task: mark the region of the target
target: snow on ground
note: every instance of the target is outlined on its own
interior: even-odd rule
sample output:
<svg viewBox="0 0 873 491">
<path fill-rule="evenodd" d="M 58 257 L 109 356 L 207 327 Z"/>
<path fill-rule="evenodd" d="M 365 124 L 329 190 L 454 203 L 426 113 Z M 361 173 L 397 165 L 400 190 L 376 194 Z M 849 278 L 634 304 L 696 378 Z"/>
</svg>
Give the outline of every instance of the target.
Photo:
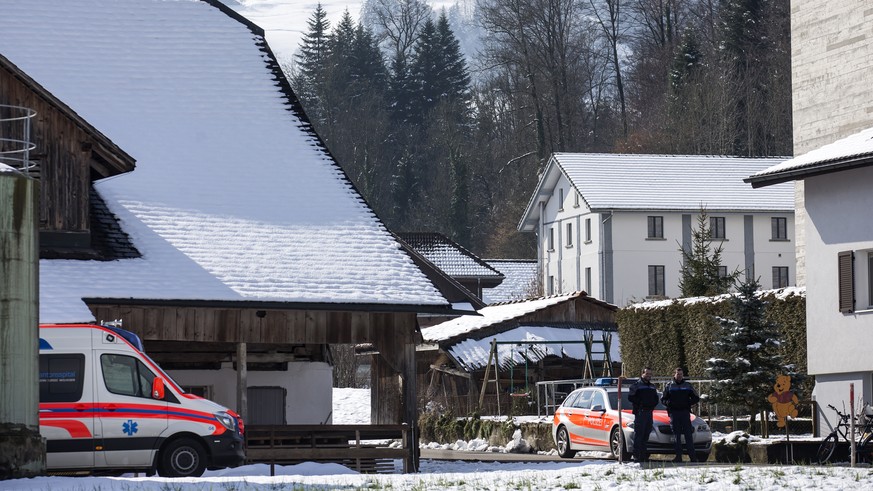
<svg viewBox="0 0 873 491">
<path fill-rule="evenodd" d="M 580 460 L 568 462 L 510 463 L 440 461 L 423 460 L 421 472 L 416 474 L 372 475 L 357 474 L 337 465 L 304 463 L 296 466 L 277 466 L 277 476 L 269 477 L 269 467 L 265 465 L 246 466 L 228 471 L 210 472 L 200 479 L 132 478 L 94 478 L 44 477 L 0 482 L 0 490 L 69 490 L 116 489 L 130 491 L 192 491 L 205 489 L 220 490 L 274 490 L 279 489 L 312 490 L 364 489 L 489 490 L 521 489 L 526 490 L 589 489 L 633 490 L 644 489 L 688 490 L 811 489 L 847 490 L 870 489 L 873 484 L 873 470 L 866 468 L 803 466 L 672 466 L 668 464 L 646 468 L 633 464 L 622 465 L 611 461 Z"/>
<path fill-rule="evenodd" d="M 199 479 L 171 479 L 155 477 L 46 477 L 0 481 L 0 490 L 44 490 L 59 491 L 114 490 L 134 491 L 265 490 L 292 489 L 296 491 L 320 490 L 373 489 L 404 490 L 539 490 L 584 489 L 635 490 L 644 489 L 679 490 L 756 490 L 805 489 L 852 490 L 873 488 L 873 469 L 866 467 L 829 466 L 729 465 L 712 464 L 675 466 L 669 463 L 654 464 L 644 469 L 637 464 L 620 464 L 611 460 L 592 460 L 596 453 L 563 462 L 475 462 L 422 460 L 420 472 L 415 474 L 363 475 L 336 464 L 305 463 L 293 466 L 276 466 L 276 475 L 271 478 L 269 465 L 260 464 L 208 472 Z M 369 389 L 334 389 L 334 424 L 369 423 Z M 476 442 L 467 442 L 467 446 L 474 446 Z"/>
</svg>

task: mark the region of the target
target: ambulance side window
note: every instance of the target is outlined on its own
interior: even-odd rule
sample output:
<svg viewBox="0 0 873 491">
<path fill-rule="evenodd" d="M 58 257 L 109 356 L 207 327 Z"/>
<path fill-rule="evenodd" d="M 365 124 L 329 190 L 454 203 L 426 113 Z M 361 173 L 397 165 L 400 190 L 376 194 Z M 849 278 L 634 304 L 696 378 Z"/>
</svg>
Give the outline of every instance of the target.
<svg viewBox="0 0 873 491">
<path fill-rule="evenodd" d="M 151 383 L 155 376 L 142 362 L 131 356 L 111 354 L 102 354 L 101 359 L 101 366 L 105 385 L 109 392 L 117 394 L 137 397 L 150 398 Z"/>
<path fill-rule="evenodd" d="M 39 402 L 75 402 L 81 399 L 83 391 L 85 358 L 84 354 L 40 354 L 39 359 Z"/>
</svg>

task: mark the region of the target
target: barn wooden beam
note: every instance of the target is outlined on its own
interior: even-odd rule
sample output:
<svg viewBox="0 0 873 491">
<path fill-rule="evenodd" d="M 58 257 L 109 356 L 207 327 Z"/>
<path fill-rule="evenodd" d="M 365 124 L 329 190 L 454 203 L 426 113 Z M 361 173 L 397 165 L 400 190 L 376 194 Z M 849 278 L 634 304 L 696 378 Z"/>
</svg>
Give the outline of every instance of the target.
<svg viewBox="0 0 873 491">
<path fill-rule="evenodd" d="M 430 368 L 436 371 L 446 373 L 451 375 L 468 379 L 471 379 L 471 374 L 466 372 L 455 369 L 450 368 L 431 364 Z"/>
<path fill-rule="evenodd" d="M 237 344 L 237 361 L 236 365 L 237 377 L 237 412 L 243 421 L 247 421 L 247 348 L 245 342 Z"/>
</svg>

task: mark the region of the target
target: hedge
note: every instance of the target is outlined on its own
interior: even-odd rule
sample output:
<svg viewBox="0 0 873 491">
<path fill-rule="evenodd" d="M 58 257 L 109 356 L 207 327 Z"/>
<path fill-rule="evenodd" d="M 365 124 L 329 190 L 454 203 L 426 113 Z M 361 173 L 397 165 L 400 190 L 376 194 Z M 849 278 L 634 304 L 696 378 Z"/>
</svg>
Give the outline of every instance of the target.
<svg viewBox="0 0 873 491">
<path fill-rule="evenodd" d="M 624 373 L 629 376 L 637 375 L 644 366 L 650 366 L 658 376 L 669 376 L 676 366 L 685 367 L 687 378 L 705 378 L 706 360 L 714 356 L 713 345 L 720 328 L 717 317 L 733 317 L 729 294 L 716 297 L 674 300 L 636 304 L 619 310 L 616 314 Z M 804 291 L 796 289 L 762 291 L 762 297 L 766 304 L 766 319 L 778 325 L 782 340 L 782 353 L 786 362 L 794 365 L 797 373 L 805 374 L 807 369 L 806 356 L 806 325 L 805 321 L 806 303 Z"/>
</svg>

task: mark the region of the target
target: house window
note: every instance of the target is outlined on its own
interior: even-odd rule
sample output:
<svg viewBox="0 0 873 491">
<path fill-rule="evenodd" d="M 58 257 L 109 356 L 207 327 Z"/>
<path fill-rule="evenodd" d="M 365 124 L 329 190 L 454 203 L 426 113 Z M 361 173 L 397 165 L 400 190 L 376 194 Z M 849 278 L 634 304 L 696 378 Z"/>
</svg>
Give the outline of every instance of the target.
<svg viewBox="0 0 873 491">
<path fill-rule="evenodd" d="M 564 200 L 564 191 L 562 187 L 560 190 L 559 188 L 559 206 L 558 211 L 562 211 L 564 207 L 563 208 Z"/>
<path fill-rule="evenodd" d="M 663 239 L 663 216 L 648 216 L 648 233 L 647 238 L 654 239 Z"/>
<path fill-rule="evenodd" d="M 718 277 L 720 278 L 724 278 L 728 276 L 727 266 L 718 266 Z"/>
<path fill-rule="evenodd" d="M 592 271 L 591 267 L 586 267 L 585 270 L 585 289 L 586 293 L 591 294 L 592 275 Z M 873 261 L 871 261 L 871 265 L 873 265 Z"/>
<path fill-rule="evenodd" d="M 587 243 L 591 242 L 591 220 L 590 218 L 586 218 L 585 223 L 585 242 Z"/>
<path fill-rule="evenodd" d="M 838 303 L 839 311 L 843 313 L 850 313 L 854 311 L 854 290 L 853 251 L 843 251 L 838 254 Z"/>
<path fill-rule="evenodd" d="M 555 293 L 555 277 L 550 275 L 548 278 L 548 290 L 547 294 L 550 295 L 554 295 Z"/>
<path fill-rule="evenodd" d="M 549 252 L 554 250 L 554 228 L 550 228 L 549 231 L 548 248 Z"/>
<path fill-rule="evenodd" d="M 789 268 L 786 266 L 775 266 L 772 268 L 773 288 L 784 288 L 788 286 L 789 282 Z"/>
<path fill-rule="evenodd" d="M 713 239 L 726 239 L 725 228 L 725 217 L 710 217 L 710 237 Z"/>
<path fill-rule="evenodd" d="M 661 297 L 665 296 L 665 266 L 661 265 L 648 265 L 649 296 L 659 296 Z"/>
<path fill-rule="evenodd" d="M 574 192 L 574 207 L 578 207 L 577 208 L 580 206 L 580 196 L 578 192 Z"/>
<path fill-rule="evenodd" d="M 572 247 L 573 243 L 572 236 L 572 223 L 567 223 L 567 228 L 566 226 L 567 232 L 567 242 L 566 246 L 568 247 Z"/>
<path fill-rule="evenodd" d="M 772 240 L 788 240 L 787 233 L 787 218 L 783 217 L 771 217 Z"/>
</svg>

